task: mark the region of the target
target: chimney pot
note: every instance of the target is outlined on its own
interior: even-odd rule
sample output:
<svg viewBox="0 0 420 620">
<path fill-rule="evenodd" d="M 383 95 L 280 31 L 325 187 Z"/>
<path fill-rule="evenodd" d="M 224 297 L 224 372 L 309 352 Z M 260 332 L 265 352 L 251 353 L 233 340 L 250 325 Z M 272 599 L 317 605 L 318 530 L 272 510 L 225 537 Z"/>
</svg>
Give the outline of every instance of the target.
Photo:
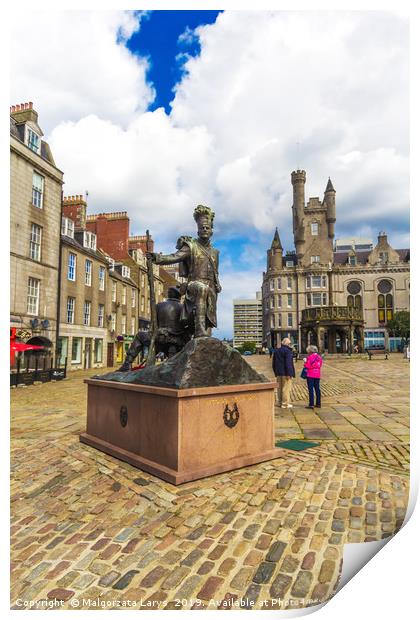
<svg viewBox="0 0 420 620">
<path fill-rule="evenodd" d="M 21 110 L 24 110 L 25 106 L 25 105 L 26 104 L 22 103 L 19 105 L 21 106 Z"/>
<path fill-rule="evenodd" d="M 29 102 L 29 103 L 28 106 L 29 104 L 29 109 L 33 109 L 33 102 Z"/>
<path fill-rule="evenodd" d="M 16 106 L 16 111 L 20 111 L 20 106 L 21 105 L 17 104 L 16 104 L 15 108 Z"/>
<path fill-rule="evenodd" d="M 26 101 L 24 105 L 25 110 L 29 109 L 29 105 Z"/>
</svg>

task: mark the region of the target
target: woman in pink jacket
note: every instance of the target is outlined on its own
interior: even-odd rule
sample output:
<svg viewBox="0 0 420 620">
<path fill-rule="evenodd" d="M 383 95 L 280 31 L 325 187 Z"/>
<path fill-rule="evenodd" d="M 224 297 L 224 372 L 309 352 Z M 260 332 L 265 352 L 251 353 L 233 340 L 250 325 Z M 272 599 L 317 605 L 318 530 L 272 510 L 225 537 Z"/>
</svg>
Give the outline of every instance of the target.
<svg viewBox="0 0 420 620">
<path fill-rule="evenodd" d="M 309 405 L 305 408 L 314 409 L 314 390 L 316 395 L 316 407 L 321 409 L 321 396 L 320 385 L 321 369 L 323 362 L 322 357 L 318 354 L 318 350 L 316 346 L 310 344 L 307 349 L 308 356 L 305 361 L 304 366 L 307 371 L 307 382 L 309 397 Z"/>
</svg>

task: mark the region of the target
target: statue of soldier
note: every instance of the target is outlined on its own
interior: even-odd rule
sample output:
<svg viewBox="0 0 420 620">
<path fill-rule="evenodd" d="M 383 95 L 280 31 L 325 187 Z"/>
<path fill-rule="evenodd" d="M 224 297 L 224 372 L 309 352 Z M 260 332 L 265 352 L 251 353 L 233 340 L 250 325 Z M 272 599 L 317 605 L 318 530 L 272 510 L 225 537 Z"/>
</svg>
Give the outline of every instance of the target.
<svg viewBox="0 0 420 620">
<path fill-rule="evenodd" d="M 155 343 L 156 353 L 163 353 L 166 357 L 170 357 L 180 351 L 191 338 L 191 334 L 188 330 L 188 326 L 182 320 L 181 315 L 184 307 L 180 301 L 180 292 L 179 288 L 173 286 L 168 288 L 168 300 L 156 304 L 157 322 L 157 329 Z M 129 371 L 134 360 L 140 353 L 144 356 L 145 349 L 150 346 L 151 338 L 150 332 L 140 330 L 131 344 L 128 350 L 123 364 L 119 369 L 120 372 Z"/>
<path fill-rule="evenodd" d="M 163 265 L 179 263 L 179 276 L 187 278 L 187 283 L 181 320 L 189 324 L 193 327 L 195 338 L 200 337 L 211 336 L 211 329 L 217 326 L 216 307 L 218 294 L 221 290 L 218 273 L 219 251 L 212 247 L 210 241 L 213 231 L 214 212 L 210 208 L 199 204 L 195 209 L 193 214 L 198 228 L 198 238 L 194 239 L 187 236 L 180 237 L 177 243 L 177 253 L 166 255 L 149 253 L 154 263 Z"/>
</svg>

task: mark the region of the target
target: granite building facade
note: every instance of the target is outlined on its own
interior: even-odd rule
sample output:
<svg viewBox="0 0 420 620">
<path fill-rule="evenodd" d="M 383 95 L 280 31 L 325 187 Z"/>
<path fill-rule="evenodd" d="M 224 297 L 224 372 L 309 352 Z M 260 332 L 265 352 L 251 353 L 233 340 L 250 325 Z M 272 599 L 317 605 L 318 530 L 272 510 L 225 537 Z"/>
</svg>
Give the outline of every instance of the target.
<svg viewBox="0 0 420 620">
<path fill-rule="evenodd" d="M 306 171 L 298 170 L 291 174 L 293 191 L 292 219 L 295 249 L 284 252 L 277 228 L 271 246 L 267 252 L 267 270 L 263 274 L 262 292 L 263 306 L 264 340 L 268 346 L 278 346 L 283 337 L 290 337 L 300 351 L 305 350 L 308 344 L 316 344 L 320 350 L 332 353 L 359 350 L 372 346 L 383 346 L 392 350 L 396 343 L 388 336 L 387 323 L 397 311 L 409 309 L 410 278 L 410 253 L 408 249 L 392 249 L 385 232 L 380 232 L 375 247 L 367 243 L 334 244 L 336 215 L 336 192 L 329 178 L 322 201 L 317 197 L 305 202 Z"/>
<path fill-rule="evenodd" d="M 38 114 L 33 108 L 33 103 L 13 105 L 10 109 L 10 309 L 10 327 L 16 330 L 16 337 L 28 343 L 42 345 L 53 353 L 55 349 L 57 333 L 57 306 L 59 279 L 58 269 L 60 246 L 61 207 L 63 174 L 56 166 L 49 146 L 43 139 L 43 133 L 38 121 Z"/>
</svg>

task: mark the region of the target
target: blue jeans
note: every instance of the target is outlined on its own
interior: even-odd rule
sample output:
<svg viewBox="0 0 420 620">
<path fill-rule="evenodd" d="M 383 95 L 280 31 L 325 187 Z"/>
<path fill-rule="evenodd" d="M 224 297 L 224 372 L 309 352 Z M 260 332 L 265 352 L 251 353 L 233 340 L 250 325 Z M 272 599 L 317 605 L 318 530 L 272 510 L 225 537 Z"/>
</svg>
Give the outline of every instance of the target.
<svg viewBox="0 0 420 620">
<path fill-rule="evenodd" d="M 320 382 L 320 378 L 311 378 L 307 377 L 307 383 L 309 395 L 309 406 L 312 407 L 314 406 L 314 389 L 316 396 L 316 405 L 321 407 L 321 399 Z"/>
</svg>

